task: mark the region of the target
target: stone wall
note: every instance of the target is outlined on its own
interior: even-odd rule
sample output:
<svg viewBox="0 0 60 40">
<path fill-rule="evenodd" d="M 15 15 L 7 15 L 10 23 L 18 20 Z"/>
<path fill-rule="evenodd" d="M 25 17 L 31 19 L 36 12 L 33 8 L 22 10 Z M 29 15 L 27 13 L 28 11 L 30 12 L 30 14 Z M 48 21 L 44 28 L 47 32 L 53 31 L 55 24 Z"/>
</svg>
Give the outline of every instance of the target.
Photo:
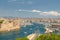
<svg viewBox="0 0 60 40">
<path fill-rule="evenodd" d="M 0 21 L 3 20 L 3 22 L 0 22 L 0 31 L 9 31 L 17 29 L 21 28 L 20 27 L 20 18 L 0 18 Z"/>
</svg>

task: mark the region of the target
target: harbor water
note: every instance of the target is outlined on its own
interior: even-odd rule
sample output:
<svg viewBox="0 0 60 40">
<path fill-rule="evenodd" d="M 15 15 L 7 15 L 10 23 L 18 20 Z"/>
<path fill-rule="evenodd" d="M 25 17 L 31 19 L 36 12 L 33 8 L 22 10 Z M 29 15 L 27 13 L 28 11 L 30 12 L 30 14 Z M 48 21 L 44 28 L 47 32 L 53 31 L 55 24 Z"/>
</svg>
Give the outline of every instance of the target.
<svg viewBox="0 0 60 40">
<path fill-rule="evenodd" d="M 27 36 L 33 33 L 37 33 L 35 32 L 38 31 L 38 33 L 42 34 L 45 33 L 45 25 L 37 23 L 32 23 L 32 25 L 21 26 L 21 27 L 18 31 L 14 31 L 2 33 L 0 33 L 0 40 L 15 40 L 15 38 Z"/>
</svg>

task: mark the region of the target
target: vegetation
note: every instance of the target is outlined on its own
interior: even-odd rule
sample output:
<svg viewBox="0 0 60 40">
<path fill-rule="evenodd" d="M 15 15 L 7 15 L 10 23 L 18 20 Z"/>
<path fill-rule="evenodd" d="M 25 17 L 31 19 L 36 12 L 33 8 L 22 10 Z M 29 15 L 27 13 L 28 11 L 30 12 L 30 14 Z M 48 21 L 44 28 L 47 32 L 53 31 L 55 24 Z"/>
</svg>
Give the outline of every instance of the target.
<svg viewBox="0 0 60 40">
<path fill-rule="evenodd" d="M 56 34 L 49 33 L 51 34 L 43 34 L 36 38 L 34 39 L 37 40 L 60 40 L 60 35 Z"/>
<path fill-rule="evenodd" d="M 35 40 L 60 40 L 60 34 L 56 34 L 51 33 L 47 34 L 43 34 L 38 37 L 35 38 Z M 16 40 L 30 40 L 28 38 L 24 37 L 20 38 L 16 38 Z"/>
<path fill-rule="evenodd" d="M 4 20 L 0 20 L 0 24 L 3 23 Z"/>
<path fill-rule="evenodd" d="M 12 21 L 9 21 L 10 24 Z"/>
<path fill-rule="evenodd" d="M 16 38 L 16 40 L 30 40 L 28 38 L 24 37 L 20 38 Z"/>
</svg>

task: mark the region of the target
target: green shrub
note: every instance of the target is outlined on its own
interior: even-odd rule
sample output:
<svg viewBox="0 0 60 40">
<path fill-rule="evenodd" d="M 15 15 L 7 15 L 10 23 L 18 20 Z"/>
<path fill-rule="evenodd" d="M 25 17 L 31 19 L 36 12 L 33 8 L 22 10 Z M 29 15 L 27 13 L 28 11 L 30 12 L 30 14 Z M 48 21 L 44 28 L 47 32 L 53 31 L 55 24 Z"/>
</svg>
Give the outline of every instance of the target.
<svg viewBox="0 0 60 40">
<path fill-rule="evenodd" d="M 20 38 L 16 38 L 16 40 L 30 40 L 28 38 L 24 37 Z"/>
<path fill-rule="evenodd" d="M 0 23 L 3 23 L 4 20 L 0 20 Z"/>
<path fill-rule="evenodd" d="M 44 34 L 40 35 L 40 36 L 35 38 L 35 40 L 60 40 L 60 35 L 56 34 Z"/>
<path fill-rule="evenodd" d="M 10 24 L 12 21 L 9 21 Z"/>
</svg>

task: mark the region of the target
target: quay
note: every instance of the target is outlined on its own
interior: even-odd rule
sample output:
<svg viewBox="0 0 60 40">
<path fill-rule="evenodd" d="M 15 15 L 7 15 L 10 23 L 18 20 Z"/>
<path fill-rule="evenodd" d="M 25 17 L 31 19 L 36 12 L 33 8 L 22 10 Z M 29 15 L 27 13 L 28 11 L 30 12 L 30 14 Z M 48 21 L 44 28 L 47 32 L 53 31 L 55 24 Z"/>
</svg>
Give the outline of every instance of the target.
<svg viewBox="0 0 60 40">
<path fill-rule="evenodd" d="M 46 33 L 51 33 L 49 32 L 59 31 L 60 33 L 60 24 L 48 24 L 48 26 L 47 24 L 45 28 L 46 30 L 45 34 Z"/>
</svg>

